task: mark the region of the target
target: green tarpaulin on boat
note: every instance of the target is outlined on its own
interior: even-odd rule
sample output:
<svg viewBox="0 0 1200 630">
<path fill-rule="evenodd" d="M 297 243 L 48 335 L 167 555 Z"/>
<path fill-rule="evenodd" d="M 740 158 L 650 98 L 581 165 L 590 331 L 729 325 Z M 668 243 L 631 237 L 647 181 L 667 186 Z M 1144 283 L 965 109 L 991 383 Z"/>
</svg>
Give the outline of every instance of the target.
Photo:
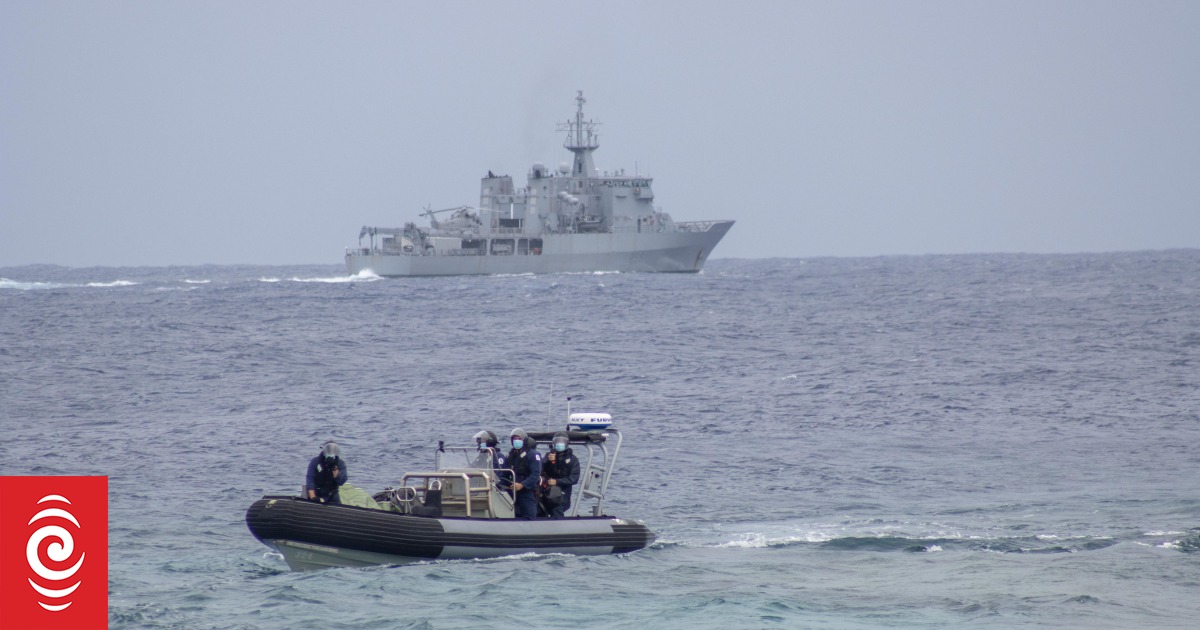
<svg viewBox="0 0 1200 630">
<path fill-rule="evenodd" d="M 352 506 L 368 508 L 378 510 L 388 510 L 389 508 L 376 502 L 369 493 L 362 489 L 347 483 L 339 487 L 339 497 L 342 504 Z"/>
</svg>

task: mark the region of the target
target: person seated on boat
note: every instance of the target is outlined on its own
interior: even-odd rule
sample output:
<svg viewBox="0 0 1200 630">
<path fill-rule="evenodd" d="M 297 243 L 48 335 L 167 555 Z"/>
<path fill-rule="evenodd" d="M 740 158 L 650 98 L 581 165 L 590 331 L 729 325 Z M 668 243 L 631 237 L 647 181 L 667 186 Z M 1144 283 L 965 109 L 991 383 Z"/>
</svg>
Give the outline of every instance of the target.
<svg viewBox="0 0 1200 630">
<path fill-rule="evenodd" d="M 541 500 L 544 512 L 552 518 L 563 518 L 570 506 L 573 486 L 578 483 L 580 474 L 580 465 L 569 445 L 569 439 L 566 433 L 560 431 L 555 434 L 551 442 L 551 447 L 543 467 L 542 495 Z"/>
<path fill-rule="evenodd" d="M 325 442 L 317 456 L 310 461 L 307 472 L 305 488 L 307 498 L 324 503 L 340 504 L 339 487 L 345 483 L 347 479 L 346 463 L 340 457 L 340 447 L 331 440 Z"/>
<path fill-rule="evenodd" d="M 475 434 L 474 438 L 476 442 L 479 453 L 473 465 L 477 468 L 489 468 L 493 470 L 497 470 L 502 469 L 505 459 L 499 452 L 498 447 L 498 439 L 494 432 L 486 429 Z"/>
<path fill-rule="evenodd" d="M 515 479 L 510 483 L 502 480 L 503 485 L 511 488 L 514 492 L 514 515 L 517 518 L 531 519 L 537 516 L 537 504 L 536 491 L 540 480 L 542 465 L 541 455 L 536 449 L 536 443 L 523 429 L 515 428 L 510 435 L 512 447 L 505 459 L 508 466 L 513 470 Z"/>
</svg>

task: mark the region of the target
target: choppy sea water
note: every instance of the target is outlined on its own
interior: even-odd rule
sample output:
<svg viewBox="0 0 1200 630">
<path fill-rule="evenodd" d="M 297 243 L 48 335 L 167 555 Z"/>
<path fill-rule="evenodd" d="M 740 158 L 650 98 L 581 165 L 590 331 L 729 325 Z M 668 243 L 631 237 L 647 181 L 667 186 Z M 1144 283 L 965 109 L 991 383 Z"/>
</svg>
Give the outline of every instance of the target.
<svg viewBox="0 0 1200 630">
<path fill-rule="evenodd" d="M 347 277 L 340 267 L 0 268 L 0 415 L 7 461 L 21 463 L 20 474 L 110 476 L 110 626 L 216 628 L 717 627 L 1196 627 L 1200 608 L 1200 250 L 1085 255 L 981 255 L 834 259 L 712 260 L 699 275 L 591 274 L 386 280 Z M 341 443 L 353 484 L 377 491 L 409 469 L 429 467 L 438 439 L 466 443 L 476 430 L 561 424 L 566 394 L 575 396 L 574 410 L 610 411 L 627 436 L 606 511 L 645 521 L 660 537 L 650 549 L 614 557 L 534 556 L 297 573 L 249 534 L 244 511 L 261 494 L 297 492 L 309 458 L 327 436 Z"/>
</svg>

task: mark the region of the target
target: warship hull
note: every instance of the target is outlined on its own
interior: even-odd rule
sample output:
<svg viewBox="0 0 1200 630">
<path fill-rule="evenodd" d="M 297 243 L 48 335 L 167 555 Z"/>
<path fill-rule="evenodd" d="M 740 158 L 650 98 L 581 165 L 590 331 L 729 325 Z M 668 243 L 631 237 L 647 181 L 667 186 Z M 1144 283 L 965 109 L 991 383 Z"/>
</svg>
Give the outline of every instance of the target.
<svg viewBox="0 0 1200 630">
<path fill-rule="evenodd" d="M 349 250 L 344 260 L 351 275 L 367 272 L 386 277 L 591 272 L 639 272 L 694 273 L 701 270 L 709 255 L 732 226 L 733 221 L 704 222 L 703 231 L 643 232 L 616 232 L 589 234 L 539 234 L 542 244 L 541 251 L 503 255 L 471 255 L 394 253 L 368 248 Z"/>
</svg>

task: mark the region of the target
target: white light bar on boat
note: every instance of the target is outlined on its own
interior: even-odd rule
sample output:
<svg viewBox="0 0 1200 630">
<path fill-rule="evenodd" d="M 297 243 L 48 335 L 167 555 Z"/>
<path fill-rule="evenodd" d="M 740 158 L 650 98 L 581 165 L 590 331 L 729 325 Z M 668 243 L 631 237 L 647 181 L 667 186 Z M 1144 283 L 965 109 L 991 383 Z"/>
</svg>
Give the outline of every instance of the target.
<svg viewBox="0 0 1200 630">
<path fill-rule="evenodd" d="M 569 417 L 568 430 L 579 430 L 584 431 L 602 429 L 608 428 L 612 423 L 611 415 L 607 413 L 571 413 Z"/>
</svg>

